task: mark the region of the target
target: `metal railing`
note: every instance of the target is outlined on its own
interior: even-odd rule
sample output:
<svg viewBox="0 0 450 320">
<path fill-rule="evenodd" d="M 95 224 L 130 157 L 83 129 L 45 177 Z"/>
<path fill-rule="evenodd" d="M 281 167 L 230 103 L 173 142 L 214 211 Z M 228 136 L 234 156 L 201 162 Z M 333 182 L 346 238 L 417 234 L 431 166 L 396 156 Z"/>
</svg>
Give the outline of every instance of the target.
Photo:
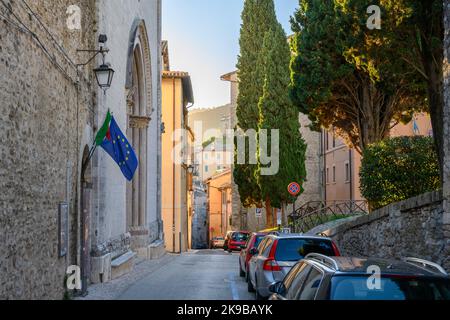
<svg viewBox="0 0 450 320">
<path fill-rule="evenodd" d="M 368 202 L 364 200 L 344 200 L 340 201 L 315 201 L 306 203 L 289 216 L 289 227 L 296 233 L 305 233 L 317 226 L 335 220 L 355 216 L 368 214 L 369 212 Z"/>
</svg>

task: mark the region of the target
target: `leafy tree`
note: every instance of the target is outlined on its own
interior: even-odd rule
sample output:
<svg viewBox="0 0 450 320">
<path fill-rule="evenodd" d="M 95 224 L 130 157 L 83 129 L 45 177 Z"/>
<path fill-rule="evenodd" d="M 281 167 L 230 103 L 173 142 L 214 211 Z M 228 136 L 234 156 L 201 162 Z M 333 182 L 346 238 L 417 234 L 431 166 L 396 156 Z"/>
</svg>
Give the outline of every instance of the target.
<svg viewBox="0 0 450 320">
<path fill-rule="evenodd" d="M 433 139 L 428 137 L 396 137 L 398 138 L 387 139 L 372 145 L 364 150 L 362 165 L 360 173 L 361 189 L 362 194 L 370 203 L 372 208 L 375 209 L 425 193 L 436 190 L 440 187 L 439 169 L 439 165 L 434 145 Z"/>
<path fill-rule="evenodd" d="M 240 53 L 237 64 L 239 81 L 239 92 L 237 104 L 237 111 L 238 127 L 244 131 L 252 129 L 257 131 L 259 122 L 259 112 L 258 105 L 260 96 L 261 98 L 264 82 L 264 76 L 261 72 L 261 68 L 258 67 L 265 34 L 277 23 L 273 0 L 245 0 L 244 7 L 242 14 L 242 23 L 240 37 Z M 246 154 L 246 165 L 239 165 L 235 160 L 234 178 L 235 182 L 238 186 L 242 204 L 246 207 L 250 207 L 254 205 L 261 206 L 261 191 L 258 184 L 256 172 L 259 166 L 250 164 L 249 155 Z"/>
<path fill-rule="evenodd" d="M 404 1 L 391 0 L 379 1 L 382 11 L 383 22 L 381 30 L 369 30 L 366 25 L 368 17 L 366 11 L 369 4 L 364 0 L 301 0 L 300 7 L 291 20 L 295 35 L 291 45 L 295 55 L 291 63 L 291 95 L 299 110 L 309 116 L 315 129 L 334 127 L 337 133 L 346 140 L 347 144 L 353 147 L 360 153 L 371 144 L 387 137 L 392 126 L 392 122 L 409 122 L 413 113 L 426 108 L 425 86 L 416 69 L 403 59 L 398 59 L 398 53 L 408 50 L 409 45 L 405 42 L 391 41 L 408 14 L 408 8 L 402 5 Z"/>
<path fill-rule="evenodd" d="M 281 25 L 277 24 L 276 28 L 266 33 L 263 44 L 261 65 L 264 76 L 263 94 L 260 99 L 259 104 L 260 121 L 259 128 L 270 133 L 272 129 L 279 129 L 279 172 L 274 175 L 259 175 L 259 182 L 262 193 L 262 198 L 274 208 L 284 208 L 286 204 L 295 202 L 295 198 L 290 195 L 287 189 L 288 185 L 294 181 L 302 182 L 306 176 L 305 159 L 306 145 L 300 134 L 299 114 L 289 97 L 289 90 L 290 76 L 289 72 L 290 56 L 290 50 L 285 33 Z M 268 151 L 272 149 L 269 142 Z"/>
<path fill-rule="evenodd" d="M 440 171 L 442 176 L 444 162 L 443 127 L 443 109 L 444 105 L 443 90 L 443 63 L 444 59 L 443 44 L 444 35 L 443 16 L 443 4 L 442 0 L 404 0 L 400 1 L 394 1 L 398 7 L 402 7 L 405 13 L 404 17 L 393 33 L 390 34 L 388 40 L 394 43 L 398 43 L 401 50 L 397 50 L 398 58 L 404 61 L 415 70 L 417 70 L 426 86 L 430 114 L 433 126 L 434 139 L 440 165 Z M 387 1 L 380 1 L 383 3 Z"/>
</svg>

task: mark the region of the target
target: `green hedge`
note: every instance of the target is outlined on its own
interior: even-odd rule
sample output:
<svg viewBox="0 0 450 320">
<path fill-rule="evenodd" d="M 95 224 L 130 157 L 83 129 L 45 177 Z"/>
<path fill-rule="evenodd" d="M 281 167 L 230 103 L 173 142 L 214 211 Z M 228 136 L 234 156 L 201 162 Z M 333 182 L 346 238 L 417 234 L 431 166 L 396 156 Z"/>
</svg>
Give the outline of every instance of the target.
<svg viewBox="0 0 450 320">
<path fill-rule="evenodd" d="M 364 151 L 360 174 L 361 190 L 363 197 L 369 201 L 372 209 L 377 209 L 395 202 L 401 201 L 427 192 L 434 191 L 440 188 L 439 166 L 433 139 L 429 137 L 402 137 L 390 138 L 369 147 Z"/>
</svg>

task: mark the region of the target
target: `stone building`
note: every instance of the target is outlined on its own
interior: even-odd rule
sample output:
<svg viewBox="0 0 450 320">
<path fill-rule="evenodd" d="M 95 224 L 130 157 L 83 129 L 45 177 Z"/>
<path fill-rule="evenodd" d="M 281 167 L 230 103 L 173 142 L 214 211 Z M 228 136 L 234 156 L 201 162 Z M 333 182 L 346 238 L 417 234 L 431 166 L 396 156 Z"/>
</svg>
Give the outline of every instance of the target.
<svg viewBox="0 0 450 320">
<path fill-rule="evenodd" d="M 163 233 L 160 210 L 160 82 L 161 0 L 138 1 L 106 0 L 54 1 L 32 1 L 24 2 L 5 0 L 0 3 L 0 132 L 4 138 L 0 148 L 1 163 L 0 176 L 0 299 L 61 299 L 65 291 L 64 281 L 68 266 L 80 266 L 84 290 L 90 282 L 106 281 L 120 275 L 132 267 L 136 254 L 144 258 L 156 257 L 164 252 L 162 244 Z M 132 183 L 127 183 L 116 164 L 99 148 L 86 170 L 82 170 L 82 165 L 88 154 L 96 132 L 103 122 L 108 108 L 112 112 L 122 130 L 136 149 L 140 162 L 139 169 Z M 100 56 L 82 68 L 76 65 L 87 62 L 92 55 L 77 49 L 99 49 L 99 34 L 108 35 L 106 60 L 116 72 L 110 89 L 105 93 L 98 87 L 93 70 L 102 62 Z"/>
<path fill-rule="evenodd" d="M 113 85 L 106 94 L 99 92 L 98 107 L 96 121 L 97 127 L 101 126 L 108 109 L 112 112 L 122 130 L 135 150 L 139 161 L 139 166 L 132 182 L 127 182 L 116 163 L 102 150 L 98 151 L 92 162 L 91 181 L 93 188 L 87 209 L 91 214 L 90 246 L 92 255 L 91 264 L 91 281 L 96 282 L 107 281 L 118 277 L 132 268 L 136 257 L 146 259 L 156 258 L 164 253 L 163 232 L 161 213 L 161 80 L 161 2 L 157 0 L 147 1 L 109 1 L 97 1 L 98 19 L 98 33 L 105 34 L 109 37 L 107 45 L 110 51 L 107 56 L 107 60 L 115 70 Z M 86 126 L 83 143 L 87 145 L 94 139 Z"/>
</svg>

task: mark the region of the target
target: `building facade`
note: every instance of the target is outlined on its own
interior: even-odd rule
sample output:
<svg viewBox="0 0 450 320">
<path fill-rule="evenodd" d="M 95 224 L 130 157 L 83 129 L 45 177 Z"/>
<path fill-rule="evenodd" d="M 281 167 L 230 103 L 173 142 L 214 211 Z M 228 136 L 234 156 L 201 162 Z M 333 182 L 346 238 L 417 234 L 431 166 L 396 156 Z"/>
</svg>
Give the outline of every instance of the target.
<svg viewBox="0 0 450 320">
<path fill-rule="evenodd" d="M 207 205 L 208 225 L 209 229 L 208 236 L 209 243 L 215 237 L 225 237 L 228 231 L 233 231 L 232 210 L 232 187 L 230 182 L 232 173 L 230 169 L 228 169 L 211 177 L 206 181 L 207 191 Z"/>
<path fill-rule="evenodd" d="M 188 109 L 194 102 L 191 80 L 189 74 L 185 72 L 170 71 L 170 65 L 166 62 L 162 77 L 162 117 L 164 125 L 164 132 L 162 140 L 162 174 L 164 178 L 162 185 L 162 216 L 164 224 L 165 244 L 168 251 L 174 253 L 182 253 L 190 249 L 192 224 L 192 175 L 193 171 L 192 158 L 194 135 L 188 124 Z M 163 55 L 163 60 L 168 61 L 168 45 L 165 41 Z"/>
<path fill-rule="evenodd" d="M 321 173 L 322 179 L 320 184 L 322 189 L 323 201 L 328 203 L 364 200 L 360 191 L 360 181 L 359 176 L 361 164 L 361 155 L 353 149 L 347 147 L 345 143 L 331 130 L 323 130 L 321 140 L 321 165 L 322 169 Z M 415 115 L 410 123 L 406 124 L 398 124 L 391 129 L 390 134 L 391 137 L 407 136 L 433 136 L 430 115 L 422 113 Z"/>
<path fill-rule="evenodd" d="M 0 4 L 0 11 L 4 17 L 0 31 L 0 131 L 8 142 L 0 147 L 2 166 L 0 174 L 0 299 L 62 299 L 66 290 L 64 282 L 69 265 L 81 268 L 82 291 L 92 282 L 106 282 L 130 270 L 137 256 L 151 258 L 163 254 L 163 233 L 160 206 L 160 132 L 161 118 L 160 74 L 161 1 L 84 0 L 75 5 L 69 1 L 32 1 L 25 5 L 16 1 L 6 0 Z M 103 122 L 108 109 L 112 112 L 118 124 L 135 149 L 139 159 L 139 169 L 131 183 L 126 182 L 118 166 L 99 148 L 90 162 L 86 162 L 96 132 Z M 100 56 L 83 66 L 92 57 L 91 53 L 77 51 L 98 49 L 100 34 L 108 35 L 106 60 L 115 71 L 111 87 L 106 93 L 99 89 L 93 70 L 103 61 Z"/>
<path fill-rule="evenodd" d="M 161 34 L 161 1 L 116 1 L 97 1 L 99 16 L 98 33 L 109 35 L 107 60 L 115 70 L 114 80 L 111 87 L 107 93 L 99 92 L 98 110 L 96 120 L 96 128 L 100 127 L 108 110 L 112 112 L 114 117 L 137 154 L 139 165 L 132 182 L 126 182 L 117 164 L 105 153 L 99 150 L 93 160 L 91 181 L 94 190 L 86 210 L 92 210 L 90 237 L 93 257 L 91 261 L 91 281 L 96 282 L 107 281 L 109 272 L 112 279 L 119 277 L 130 270 L 133 266 L 135 257 L 147 259 L 160 256 L 164 252 L 162 240 L 163 236 L 159 187 L 161 172 L 160 164 L 161 134 L 160 130 L 161 120 L 160 84 L 161 70 L 160 46 Z M 88 143 L 94 138 L 87 132 L 83 140 Z M 82 196 L 89 191 L 82 189 Z"/>
</svg>

